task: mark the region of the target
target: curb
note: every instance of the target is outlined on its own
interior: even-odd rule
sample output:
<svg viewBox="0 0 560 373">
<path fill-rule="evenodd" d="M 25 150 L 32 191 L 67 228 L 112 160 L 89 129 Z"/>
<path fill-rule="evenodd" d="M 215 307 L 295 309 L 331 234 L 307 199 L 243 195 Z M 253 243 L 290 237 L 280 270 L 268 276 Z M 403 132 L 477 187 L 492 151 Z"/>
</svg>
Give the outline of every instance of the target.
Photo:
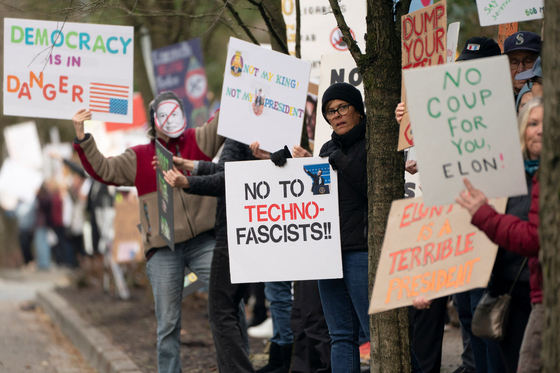
<svg viewBox="0 0 560 373">
<path fill-rule="evenodd" d="M 112 344 L 108 338 L 96 328 L 92 326 L 80 317 L 73 307 L 62 297 L 52 290 L 46 290 L 37 293 L 36 301 L 59 327 L 70 340 L 78 349 L 86 361 L 95 369 L 100 373 L 142 373 L 138 367 L 132 361 L 120 348 Z"/>
</svg>

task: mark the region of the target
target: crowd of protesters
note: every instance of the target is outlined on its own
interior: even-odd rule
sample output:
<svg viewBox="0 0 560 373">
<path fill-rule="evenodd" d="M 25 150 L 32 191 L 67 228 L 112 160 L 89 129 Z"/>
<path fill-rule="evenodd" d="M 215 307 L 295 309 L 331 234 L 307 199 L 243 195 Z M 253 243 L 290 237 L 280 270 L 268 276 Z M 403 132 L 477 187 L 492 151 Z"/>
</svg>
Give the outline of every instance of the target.
<svg viewBox="0 0 560 373">
<path fill-rule="evenodd" d="M 269 159 L 281 168 L 293 157 L 310 157 L 311 153 L 298 144 L 270 153 L 261 150 L 257 141 L 249 146 L 217 134 L 218 113 L 203 126 L 195 129 L 186 127 L 183 103 L 173 92 L 163 92 L 150 105 L 150 143 L 129 148 L 122 154 L 108 159 L 99 151 L 92 135 L 84 132 L 84 121 L 91 119 L 91 111 L 83 108 L 72 118 L 76 134 L 73 145 L 82 165 L 64 160 L 73 173 L 65 186 L 52 182 L 44 183 L 33 202 L 20 202 L 16 208 L 22 252 L 26 264 L 34 261 L 39 269 L 48 269 L 52 260 L 61 265 L 76 267 L 85 253 L 84 242 L 91 241 L 94 253 L 100 251 L 100 222 L 95 210 L 113 204 L 107 185 L 134 186 L 138 190 L 140 224 L 148 277 L 153 290 L 157 323 L 158 372 L 181 372 L 180 345 L 182 288 L 185 265 L 189 267 L 208 287 L 209 323 L 215 343 L 219 372 L 255 372 L 250 359 L 245 304 L 250 284 L 231 284 L 227 232 L 224 163 L 234 161 Z M 488 289 L 474 289 L 454 296 L 464 337 L 463 363 L 455 373 L 540 372 L 540 334 L 543 319 L 542 296 L 542 272 L 538 259 L 538 168 L 542 142 L 542 72 L 540 60 L 541 38 L 538 34 L 521 31 L 505 39 L 503 54 L 508 56 L 514 93 L 502 100 L 514 100 L 519 114 L 519 132 L 529 195 L 509 198 L 505 214 L 498 214 L 487 204 L 485 195 L 465 179 L 468 192 L 457 197 L 457 202 L 473 215 L 472 222 L 500 246 Z M 319 151 L 337 173 L 343 278 L 327 280 L 265 283 L 261 290 L 269 301 L 273 329 L 267 365 L 256 372 L 337 372 L 360 372 L 360 346 L 369 346 L 367 211 L 368 202 L 366 168 L 366 114 L 361 93 L 349 83 L 335 83 L 320 97 L 321 113 L 332 128 L 332 136 Z M 412 364 L 414 373 L 440 373 L 444 327 L 449 297 L 428 301 L 419 296 L 409 310 Z M 479 338 L 471 330 L 472 315 L 485 290 L 497 296 L 508 292 L 513 285 L 512 300 L 506 339 L 500 342 Z M 174 169 L 164 173 L 166 181 L 173 187 L 175 249 L 168 247 L 159 232 L 155 162 L 156 140 L 174 154 Z M 501 49 L 493 39 L 475 37 L 468 40 L 457 62 L 501 55 Z M 262 295 L 249 324 L 255 327 L 267 318 Z M 407 172 L 414 174 L 423 166 L 410 159 L 406 164 Z M 89 215 L 92 239 L 84 238 L 83 225 Z M 404 104 L 399 104 L 395 110 L 397 125 L 404 113 Z M 32 238 L 35 243 L 35 254 L 31 249 Z M 211 162 L 219 154 L 219 162 Z"/>
</svg>

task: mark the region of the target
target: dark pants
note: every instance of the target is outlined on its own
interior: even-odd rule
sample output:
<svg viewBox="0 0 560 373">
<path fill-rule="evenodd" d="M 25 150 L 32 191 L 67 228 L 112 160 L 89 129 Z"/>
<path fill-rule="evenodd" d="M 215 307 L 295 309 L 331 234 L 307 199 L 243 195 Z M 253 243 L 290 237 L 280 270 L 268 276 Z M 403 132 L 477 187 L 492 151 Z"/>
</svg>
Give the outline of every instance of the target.
<svg viewBox="0 0 560 373">
<path fill-rule="evenodd" d="M 480 338 L 472 334 L 471 326 L 472 316 L 485 290 L 482 288 L 477 288 L 461 293 L 456 294 L 459 318 L 462 325 L 469 334 L 475 362 L 477 373 L 505 373 L 505 367 L 502 360 L 498 342 L 487 339 Z"/>
<path fill-rule="evenodd" d="M 247 284 L 232 284 L 230 278 L 230 270 L 227 243 L 216 241 L 211 267 L 208 305 L 210 326 L 215 344 L 220 373 L 255 372 L 248 355 L 246 324 L 244 313 L 240 308 L 244 295 L 248 288 Z"/>
<path fill-rule="evenodd" d="M 31 230 L 27 231 L 20 231 L 18 235 L 23 256 L 23 257 L 25 264 L 27 264 L 32 261 L 33 261 L 33 255 L 31 246 L 32 244 L 34 234 L 35 233 Z"/>
<path fill-rule="evenodd" d="M 419 310 L 409 306 L 409 321 L 412 335 L 411 340 L 411 348 L 421 368 L 424 373 L 439 373 L 441 369 L 442 349 L 443 338 L 446 314 L 447 310 L 448 297 L 434 299 L 429 309 Z"/>
<path fill-rule="evenodd" d="M 331 372 L 331 340 L 323 312 L 320 295 L 319 296 L 318 284 L 316 280 L 311 280 L 307 281 L 299 281 L 294 284 L 294 300 L 292 305 L 291 322 L 291 326 L 293 331 L 294 345 L 294 350 L 291 373 L 322 373 Z"/>
<path fill-rule="evenodd" d="M 531 313 L 530 284 L 527 282 L 517 282 L 513 289 L 510 306 L 508 323 L 506 324 L 505 337 L 499 344 L 501 355 L 508 373 L 513 373 L 517 372 L 521 346 L 526 327 Z M 491 294 L 495 296 L 507 293 L 510 289 L 513 281 L 503 279 L 493 278 L 491 285 Z"/>
<path fill-rule="evenodd" d="M 77 267 L 77 261 L 75 252 L 66 236 L 66 232 L 64 227 L 54 227 L 53 229 L 56 234 L 58 239 L 58 243 L 52 249 L 53 255 L 57 264 L 64 264 L 73 267 Z"/>
</svg>

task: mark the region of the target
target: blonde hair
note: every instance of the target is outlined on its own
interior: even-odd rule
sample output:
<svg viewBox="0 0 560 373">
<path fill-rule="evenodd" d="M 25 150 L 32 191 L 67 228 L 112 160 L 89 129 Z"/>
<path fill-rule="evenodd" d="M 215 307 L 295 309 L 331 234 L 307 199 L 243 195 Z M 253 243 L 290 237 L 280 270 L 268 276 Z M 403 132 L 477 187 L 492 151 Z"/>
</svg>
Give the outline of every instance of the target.
<svg viewBox="0 0 560 373">
<path fill-rule="evenodd" d="M 518 117 L 519 139 L 520 137 L 521 148 L 522 154 L 524 159 L 529 159 L 529 155 L 527 150 L 527 146 L 525 138 L 525 135 L 528 124 L 529 116 L 532 110 L 537 107 L 544 107 L 543 97 L 535 97 L 525 104 L 519 113 Z"/>
</svg>

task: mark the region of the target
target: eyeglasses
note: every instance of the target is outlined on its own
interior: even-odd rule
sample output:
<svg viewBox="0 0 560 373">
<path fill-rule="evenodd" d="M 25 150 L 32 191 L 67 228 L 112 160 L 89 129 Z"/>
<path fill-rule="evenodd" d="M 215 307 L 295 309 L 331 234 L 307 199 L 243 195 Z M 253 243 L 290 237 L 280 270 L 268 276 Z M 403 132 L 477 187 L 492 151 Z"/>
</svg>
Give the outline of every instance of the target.
<svg viewBox="0 0 560 373">
<path fill-rule="evenodd" d="M 326 115 L 327 119 L 331 119 L 335 117 L 336 113 L 337 113 L 341 116 L 347 115 L 349 111 L 349 107 L 352 106 L 348 104 L 346 105 L 342 105 L 340 106 L 336 109 L 332 110 L 328 110 L 326 111 Z"/>
<path fill-rule="evenodd" d="M 527 69 L 532 68 L 533 65 L 536 60 L 535 58 L 525 58 L 522 60 L 511 60 L 510 63 L 510 69 L 512 70 L 516 70 L 519 66 L 519 64 L 523 64 L 523 66 Z"/>
</svg>

